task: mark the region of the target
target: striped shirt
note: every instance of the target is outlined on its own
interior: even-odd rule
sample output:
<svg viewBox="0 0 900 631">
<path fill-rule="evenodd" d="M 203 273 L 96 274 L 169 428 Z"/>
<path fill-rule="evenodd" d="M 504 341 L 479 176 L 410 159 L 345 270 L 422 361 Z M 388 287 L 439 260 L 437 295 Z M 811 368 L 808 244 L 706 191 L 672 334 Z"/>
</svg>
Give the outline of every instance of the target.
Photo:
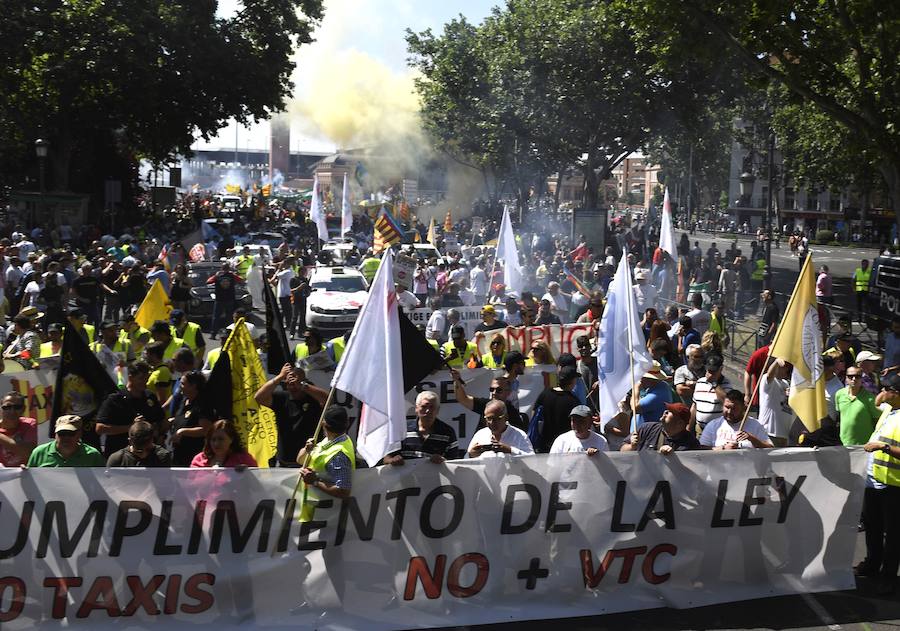
<svg viewBox="0 0 900 631">
<path fill-rule="evenodd" d="M 693 401 L 696 408 L 696 420 L 702 429 L 708 422 L 713 420 L 722 416 L 723 412 L 723 402 L 718 397 L 716 393 L 716 386 L 708 380 L 705 375 L 697 381 L 693 396 Z M 722 382 L 718 385 L 723 388 L 726 392 L 733 388 L 727 378 L 722 377 Z"/>
<path fill-rule="evenodd" d="M 456 434 L 452 427 L 438 419 L 435 420 L 428 435 L 419 431 L 418 418 L 407 422 L 407 431 L 406 436 L 401 443 L 399 454 L 405 459 L 427 458 L 433 455 L 439 455 L 448 460 L 456 459 L 460 457 L 457 438 Z"/>
</svg>

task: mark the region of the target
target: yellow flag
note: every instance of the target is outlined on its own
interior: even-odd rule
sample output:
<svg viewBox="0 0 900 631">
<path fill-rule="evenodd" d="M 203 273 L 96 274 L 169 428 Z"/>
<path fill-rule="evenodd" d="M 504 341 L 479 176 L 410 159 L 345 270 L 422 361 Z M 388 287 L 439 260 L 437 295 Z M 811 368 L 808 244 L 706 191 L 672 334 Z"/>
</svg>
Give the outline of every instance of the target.
<svg viewBox="0 0 900 631">
<path fill-rule="evenodd" d="M 770 355 L 784 360 L 793 364 L 789 400 L 790 406 L 810 432 L 820 428 L 820 420 L 828 414 L 825 399 L 824 371 L 822 356 L 822 341 L 815 290 L 815 278 L 812 258 L 808 255 L 801 271 L 789 303 L 770 349 Z"/>
<path fill-rule="evenodd" d="M 277 433 L 274 410 L 261 406 L 255 401 L 254 394 L 267 381 L 261 361 L 244 320 L 240 319 L 235 325 L 232 333 L 224 345 L 229 355 L 232 377 L 232 412 L 235 428 L 247 450 L 255 459 L 259 467 L 268 467 L 269 460 L 275 456 L 277 447 Z"/>
<path fill-rule="evenodd" d="M 159 280 L 160 279 L 156 279 L 135 314 L 135 321 L 142 327 L 149 330 L 155 321 L 160 320 L 168 322 L 172 306 L 166 293 Z"/>
<path fill-rule="evenodd" d="M 435 228 L 435 220 L 433 216 L 430 221 L 428 231 L 426 237 L 426 239 L 430 244 L 435 245 L 436 241 Z"/>
</svg>

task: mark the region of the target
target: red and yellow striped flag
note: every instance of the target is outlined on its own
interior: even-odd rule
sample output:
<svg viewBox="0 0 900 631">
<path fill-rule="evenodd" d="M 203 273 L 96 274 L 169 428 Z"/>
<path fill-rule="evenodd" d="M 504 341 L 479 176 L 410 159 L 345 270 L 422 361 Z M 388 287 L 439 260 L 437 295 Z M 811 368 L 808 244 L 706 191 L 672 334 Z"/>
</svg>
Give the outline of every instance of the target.
<svg viewBox="0 0 900 631">
<path fill-rule="evenodd" d="M 376 254 L 384 250 L 389 248 L 393 245 L 401 242 L 402 236 L 402 230 L 393 217 L 383 206 L 375 222 L 374 227 L 374 236 L 373 249 Z"/>
<path fill-rule="evenodd" d="M 399 216 L 402 221 L 410 221 L 410 210 L 409 206 L 407 202 L 404 201 L 399 204 Z"/>
<path fill-rule="evenodd" d="M 451 215 L 451 211 L 449 208 L 445 216 L 444 225 L 444 232 L 448 233 L 453 231 L 453 224 Z"/>
</svg>

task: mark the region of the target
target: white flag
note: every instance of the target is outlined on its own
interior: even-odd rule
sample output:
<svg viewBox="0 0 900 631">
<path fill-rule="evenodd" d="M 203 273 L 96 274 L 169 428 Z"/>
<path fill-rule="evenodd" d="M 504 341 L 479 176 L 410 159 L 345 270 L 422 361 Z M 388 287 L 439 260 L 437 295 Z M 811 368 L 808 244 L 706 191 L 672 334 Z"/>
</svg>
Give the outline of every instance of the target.
<svg viewBox="0 0 900 631">
<path fill-rule="evenodd" d="M 601 321 L 597 339 L 600 413 L 603 423 L 609 421 L 619 412 L 618 403 L 647 370 L 652 366 L 652 360 L 646 348 L 643 333 L 640 326 L 627 256 L 623 254 L 619 262 L 618 268 L 609 286 L 606 305 Z"/>
<path fill-rule="evenodd" d="M 671 206 L 669 197 L 668 188 L 665 188 L 661 223 L 661 227 L 659 239 L 659 247 L 670 254 L 672 261 L 678 261 L 674 230 L 672 221 Z"/>
<path fill-rule="evenodd" d="M 344 236 L 351 231 L 353 220 L 352 212 L 350 203 L 349 186 L 349 182 L 346 173 L 343 180 L 342 199 L 342 217 L 341 236 Z"/>
<path fill-rule="evenodd" d="M 397 299 L 393 277 L 393 255 L 388 251 L 383 256 L 368 297 L 357 319 L 343 355 L 331 383 L 334 387 L 350 394 L 365 404 L 366 410 L 361 421 L 357 441 L 357 450 L 371 466 L 398 447 L 406 432 L 406 404 L 404 393 L 402 353 Z"/>
<path fill-rule="evenodd" d="M 520 264 L 514 235 L 509 215 L 508 207 L 505 207 L 501 223 L 497 245 L 496 260 L 503 262 L 504 282 L 507 294 L 514 293 L 519 297 L 524 288 L 524 278 Z"/>
<path fill-rule="evenodd" d="M 315 176 L 313 186 L 310 213 L 310 218 L 316 225 L 319 240 L 327 242 L 329 238 L 327 228 L 325 214 L 319 196 L 319 185 L 317 176 Z"/>
</svg>

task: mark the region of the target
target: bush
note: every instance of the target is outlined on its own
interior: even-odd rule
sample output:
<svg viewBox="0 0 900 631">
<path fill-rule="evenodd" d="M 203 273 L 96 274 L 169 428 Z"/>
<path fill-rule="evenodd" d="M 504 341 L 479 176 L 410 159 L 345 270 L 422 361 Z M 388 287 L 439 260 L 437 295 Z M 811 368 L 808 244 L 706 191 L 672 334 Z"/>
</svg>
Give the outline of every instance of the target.
<svg viewBox="0 0 900 631">
<path fill-rule="evenodd" d="M 834 231 L 825 229 L 826 230 L 817 230 L 815 236 L 815 242 L 822 244 L 827 243 L 834 239 Z"/>
</svg>

